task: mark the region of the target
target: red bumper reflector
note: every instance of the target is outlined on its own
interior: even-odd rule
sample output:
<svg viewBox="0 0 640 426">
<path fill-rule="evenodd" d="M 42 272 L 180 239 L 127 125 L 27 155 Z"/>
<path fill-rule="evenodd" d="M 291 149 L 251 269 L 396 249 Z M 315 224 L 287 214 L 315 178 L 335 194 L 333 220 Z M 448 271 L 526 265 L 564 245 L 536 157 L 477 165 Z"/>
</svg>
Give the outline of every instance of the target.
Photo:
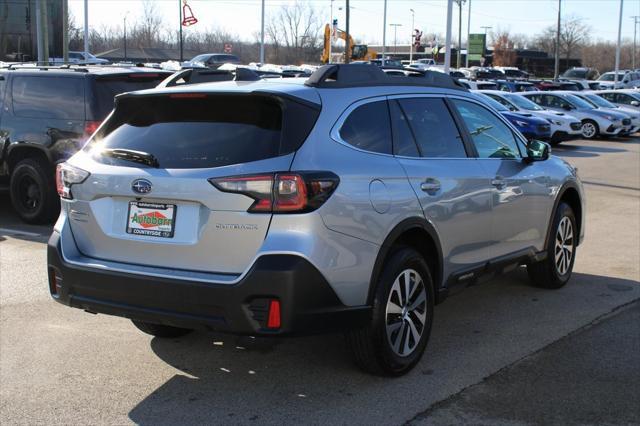
<svg viewBox="0 0 640 426">
<path fill-rule="evenodd" d="M 55 269 L 50 267 L 48 270 L 49 274 L 49 281 L 50 291 L 51 295 L 56 296 L 58 292 L 58 287 L 62 286 L 61 285 L 61 278 L 56 274 L 56 270 Z"/>
<path fill-rule="evenodd" d="M 277 329 L 281 327 L 281 317 L 280 302 L 277 300 L 271 300 L 269 306 L 268 319 L 267 324 L 267 328 L 272 329 Z"/>
</svg>

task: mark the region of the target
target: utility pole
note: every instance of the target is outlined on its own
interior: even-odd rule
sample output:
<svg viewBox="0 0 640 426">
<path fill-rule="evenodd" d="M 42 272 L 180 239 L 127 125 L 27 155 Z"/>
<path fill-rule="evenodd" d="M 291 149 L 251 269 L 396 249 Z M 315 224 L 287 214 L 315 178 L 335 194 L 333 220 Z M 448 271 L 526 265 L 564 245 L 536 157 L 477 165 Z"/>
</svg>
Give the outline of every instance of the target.
<svg viewBox="0 0 640 426">
<path fill-rule="evenodd" d="M 409 61 L 410 65 L 413 59 L 413 48 L 415 40 L 414 36 L 415 32 L 415 13 L 414 9 L 409 9 L 412 14 L 411 36 L 410 45 L 410 56 Z"/>
<path fill-rule="evenodd" d="M 465 67 L 469 68 L 469 46 L 470 34 L 471 14 L 471 0 L 468 0 L 468 15 L 467 36 L 467 54 L 465 60 Z"/>
<path fill-rule="evenodd" d="M 394 23 L 388 25 L 394 27 L 394 55 L 397 54 L 397 27 L 402 26 L 401 24 L 392 24 Z"/>
<path fill-rule="evenodd" d="M 41 3 L 39 0 L 36 0 L 36 22 L 37 54 L 37 59 L 38 63 L 43 63 L 44 59 L 42 29 Z"/>
<path fill-rule="evenodd" d="M 41 33 L 42 39 L 42 52 L 43 62 L 49 63 L 49 49 L 48 26 L 47 0 L 36 0 L 40 2 L 40 16 L 42 29 Z"/>
<path fill-rule="evenodd" d="M 260 53 L 260 57 L 259 59 L 261 64 L 265 64 L 265 47 L 264 43 L 265 35 L 265 0 L 262 0 L 261 11 L 261 32 Z"/>
<path fill-rule="evenodd" d="M 349 0 L 346 0 L 346 21 L 345 28 L 346 26 L 345 37 L 345 62 L 347 65 L 350 61 L 350 50 L 353 46 L 350 46 L 350 7 Z"/>
<path fill-rule="evenodd" d="M 637 46 L 636 42 L 637 38 L 637 26 L 640 22 L 640 16 L 632 16 L 631 18 L 635 19 L 634 20 L 634 37 L 633 42 L 632 63 L 632 67 L 635 71 L 636 67 L 636 54 Z"/>
<path fill-rule="evenodd" d="M 460 68 L 461 58 L 461 50 L 462 46 L 461 42 L 462 28 L 462 6 L 466 0 L 455 0 L 457 3 L 459 7 L 459 12 L 458 41 L 457 58 L 456 67 Z"/>
<path fill-rule="evenodd" d="M 84 0 L 84 52 L 85 60 L 89 59 L 88 58 L 89 48 L 89 25 L 88 4 L 88 0 Z"/>
<path fill-rule="evenodd" d="M 447 0 L 447 14 L 445 46 L 445 61 L 444 68 L 445 74 L 448 74 L 450 70 L 451 60 L 451 53 L 450 46 L 451 48 L 452 24 L 452 18 L 453 0 Z"/>
<path fill-rule="evenodd" d="M 184 60 L 183 55 L 183 43 L 182 16 L 182 9 L 181 0 L 178 0 L 179 10 L 179 47 L 180 61 L 181 65 Z"/>
<path fill-rule="evenodd" d="M 383 38 L 382 55 L 382 59 L 386 58 L 385 57 L 386 49 L 386 29 L 387 23 L 386 25 L 387 19 L 387 0 L 384 0 L 384 4 L 383 23 Z"/>
<path fill-rule="evenodd" d="M 62 0 L 62 18 L 63 22 L 62 23 L 62 54 L 64 63 L 69 63 L 69 54 L 68 47 L 69 43 L 68 38 L 68 0 Z"/>
<path fill-rule="evenodd" d="M 329 50 L 328 63 L 331 64 L 332 52 L 333 37 L 334 31 L 334 25 L 333 20 L 334 22 L 333 13 L 333 1 L 335 0 L 330 0 L 330 31 L 329 46 Z M 264 0 L 263 0 L 263 4 L 264 4 Z"/>
<path fill-rule="evenodd" d="M 127 59 L 127 39 L 126 26 L 126 22 L 127 16 L 129 12 L 127 11 L 124 16 L 123 21 L 123 33 L 124 53 L 124 60 L 126 63 Z"/>
<path fill-rule="evenodd" d="M 555 45 L 555 52 L 554 75 L 554 80 L 557 80 L 559 77 L 559 69 L 560 47 L 560 43 L 561 21 L 561 0 L 558 0 L 558 8 L 557 25 L 557 29 Z"/>
<path fill-rule="evenodd" d="M 622 18 L 623 14 L 623 0 L 620 0 L 619 18 L 618 33 L 616 49 L 615 58 L 615 64 L 614 85 L 614 89 L 617 88 L 618 76 L 619 71 L 620 67 L 620 61 L 621 39 Z"/>
</svg>

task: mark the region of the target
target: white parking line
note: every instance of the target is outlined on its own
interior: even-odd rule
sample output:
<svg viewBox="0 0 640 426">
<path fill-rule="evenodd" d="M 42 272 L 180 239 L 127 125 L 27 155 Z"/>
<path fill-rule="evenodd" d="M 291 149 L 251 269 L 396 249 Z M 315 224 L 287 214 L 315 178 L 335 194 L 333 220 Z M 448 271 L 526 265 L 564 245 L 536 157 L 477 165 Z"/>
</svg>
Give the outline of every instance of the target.
<svg viewBox="0 0 640 426">
<path fill-rule="evenodd" d="M 0 228 L 0 234 L 9 235 L 20 235 L 36 237 L 39 236 L 43 236 L 43 234 L 24 231 L 5 228 Z"/>
</svg>

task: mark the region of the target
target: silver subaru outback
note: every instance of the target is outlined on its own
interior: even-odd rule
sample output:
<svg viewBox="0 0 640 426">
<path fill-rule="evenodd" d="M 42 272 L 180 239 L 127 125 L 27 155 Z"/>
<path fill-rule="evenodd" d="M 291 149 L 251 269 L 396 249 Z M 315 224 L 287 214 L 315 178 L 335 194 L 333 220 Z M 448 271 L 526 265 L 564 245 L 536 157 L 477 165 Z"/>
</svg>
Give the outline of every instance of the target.
<svg viewBox="0 0 640 426">
<path fill-rule="evenodd" d="M 57 168 L 57 186 L 63 208 L 47 247 L 50 293 L 56 301 L 85 311 L 129 317 L 140 330 L 158 337 L 176 337 L 196 328 L 267 337 L 341 330 L 359 366 L 370 372 L 392 376 L 406 373 L 420 360 L 429 339 L 435 304 L 443 302 L 451 288 L 468 285 L 482 277 L 525 264 L 535 286 L 558 289 L 568 282 L 584 229 L 584 196 L 576 168 L 551 155 L 548 144 L 526 140 L 507 120 L 445 74 L 426 72 L 418 76 L 389 76 L 373 65 L 323 66 L 308 79 L 236 81 L 179 85 L 119 95 L 114 110 L 82 150 Z"/>
</svg>

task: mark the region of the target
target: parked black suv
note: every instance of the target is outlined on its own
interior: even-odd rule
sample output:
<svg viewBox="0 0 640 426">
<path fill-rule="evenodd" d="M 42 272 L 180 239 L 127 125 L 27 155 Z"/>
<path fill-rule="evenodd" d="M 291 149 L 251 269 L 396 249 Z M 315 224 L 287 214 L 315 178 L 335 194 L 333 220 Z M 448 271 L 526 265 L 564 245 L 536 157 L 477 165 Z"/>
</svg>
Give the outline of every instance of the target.
<svg viewBox="0 0 640 426">
<path fill-rule="evenodd" d="M 171 73 L 164 71 L 139 67 L 103 67 L 81 66 L 50 67 L 19 66 L 0 68 L 0 181 L 9 184 L 11 200 L 16 211 L 25 222 L 41 223 L 53 220 L 59 214 L 59 203 L 54 175 L 55 165 L 65 160 L 75 153 L 112 110 L 114 96 L 120 93 L 154 87 Z"/>
</svg>

